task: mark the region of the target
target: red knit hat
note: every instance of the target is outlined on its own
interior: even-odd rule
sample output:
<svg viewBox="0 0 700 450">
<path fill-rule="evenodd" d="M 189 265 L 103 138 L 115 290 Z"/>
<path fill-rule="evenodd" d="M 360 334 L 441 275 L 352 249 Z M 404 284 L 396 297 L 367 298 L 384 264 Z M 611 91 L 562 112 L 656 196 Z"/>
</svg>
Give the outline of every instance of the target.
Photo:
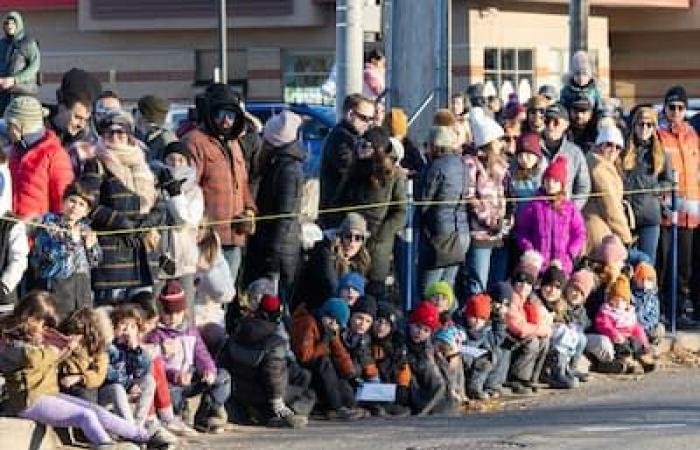
<svg viewBox="0 0 700 450">
<path fill-rule="evenodd" d="M 419 324 L 427 327 L 434 331 L 440 326 L 439 317 L 439 310 L 431 301 L 423 301 L 417 305 L 409 315 L 408 324 Z"/>
<path fill-rule="evenodd" d="M 525 152 L 534 154 L 541 157 L 542 155 L 542 149 L 540 143 L 540 138 L 538 134 L 533 132 L 529 132 L 521 135 L 518 139 L 516 152 L 518 153 Z"/>
<path fill-rule="evenodd" d="M 167 281 L 159 296 L 159 300 L 165 313 L 172 314 L 187 310 L 187 301 L 185 292 L 179 281 L 172 279 Z"/>
<path fill-rule="evenodd" d="M 480 293 L 469 298 L 465 307 L 464 308 L 464 313 L 466 317 L 476 318 L 486 320 L 490 318 L 492 309 L 490 296 L 484 293 Z"/>
<path fill-rule="evenodd" d="M 264 318 L 270 321 L 277 322 L 281 316 L 282 310 L 282 304 L 280 298 L 274 295 L 265 294 L 261 299 L 259 308 L 258 313 Z"/>
<path fill-rule="evenodd" d="M 567 161 L 565 157 L 559 154 L 550 164 L 545 171 L 543 175 L 543 181 L 548 178 L 552 178 L 559 182 L 562 186 L 562 191 L 566 187 L 567 177 Z"/>
</svg>

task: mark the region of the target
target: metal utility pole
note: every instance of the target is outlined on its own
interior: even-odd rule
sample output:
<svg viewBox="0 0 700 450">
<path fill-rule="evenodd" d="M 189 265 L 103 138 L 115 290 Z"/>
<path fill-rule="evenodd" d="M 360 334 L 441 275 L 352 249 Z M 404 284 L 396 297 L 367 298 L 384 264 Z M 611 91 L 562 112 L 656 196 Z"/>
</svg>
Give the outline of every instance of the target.
<svg viewBox="0 0 700 450">
<path fill-rule="evenodd" d="M 570 55 L 572 55 L 579 50 L 588 50 L 588 19 L 590 12 L 590 5 L 589 0 L 570 0 L 569 5 L 570 38 L 569 47 Z"/>
<path fill-rule="evenodd" d="M 228 82 L 227 44 L 227 4 L 226 0 L 219 0 L 219 58 L 220 82 L 227 84 Z"/>
<path fill-rule="evenodd" d="M 336 8 L 336 63 L 337 67 L 336 90 L 336 105 L 337 117 L 342 117 L 342 105 L 345 97 L 351 93 L 362 93 L 363 79 L 363 59 L 364 51 L 363 46 L 364 38 L 362 22 L 363 18 L 363 0 L 338 0 Z"/>
<path fill-rule="evenodd" d="M 451 90 L 451 73 L 452 60 L 451 56 L 452 26 L 452 0 L 439 0 L 438 4 L 437 21 L 435 29 L 437 34 L 435 40 L 436 74 L 436 98 L 438 107 L 448 107 L 449 103 L 449 97 Z"/>
</svg>

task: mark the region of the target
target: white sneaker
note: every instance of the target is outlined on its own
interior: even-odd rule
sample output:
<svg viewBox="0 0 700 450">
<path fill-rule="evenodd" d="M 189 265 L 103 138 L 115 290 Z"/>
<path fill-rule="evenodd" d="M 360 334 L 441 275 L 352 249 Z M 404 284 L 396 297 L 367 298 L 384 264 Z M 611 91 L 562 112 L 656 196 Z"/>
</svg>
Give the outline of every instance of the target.
<svg viewBox="0 0 700 450">
<path fill-rule="evenodd" d="M 177 436 L 186 437 L 196 437 L 199 433 L 195 430 L 187 425 L 179 418 L 176 418 L 171 421 L 164 424 L 165 428 L 172 433 Z"/>
</svg>

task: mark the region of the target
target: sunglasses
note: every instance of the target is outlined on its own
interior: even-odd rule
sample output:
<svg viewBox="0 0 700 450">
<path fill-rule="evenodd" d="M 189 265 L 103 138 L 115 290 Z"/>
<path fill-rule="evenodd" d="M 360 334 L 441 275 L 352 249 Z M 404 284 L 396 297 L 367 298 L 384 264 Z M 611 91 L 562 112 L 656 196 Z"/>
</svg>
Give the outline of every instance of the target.
<svg viewBox="0 0 700 450">
<path fill-rule="evenodd" d="M 220 121 L 226 119 L 231 120 L 229 121 L 234 121 L 236 120 L 238 115 L 237 112 L 229 109 L 222 109 L 215 112 L 215 119 Z"/>
<path fill-rule="evenodd" d="M 650 122 L 641 122 L 637 123 L 637 126 L 641 128 L 647 128 L 652 129 L 656 127 L 656 126 L 654 123 Z"/>
<path fill-rule="evenodd" d="M 129 134 L 125 129 L 121 128 L 110 128 L 105 131 L 106 136 L 127 135 Z"/>
<path fill-rule="evenodd" d="M 532 108 L 534 109 L 529 109 L 528 112 L 530 114 L 536 114 L 545 115 L 546 109 L 547 108 Z"/>
<path fill-rule="evenodd" d="M 366 123 L 369 123 L 373 121 L 374 119 L 374 117 L 365 115 L 355 110 L 353 110 L 353 113 L 357 118 Z"/>
<path fill-rule="evenodd" d="M 342 239 L 352 242 L 352 241 L 357 242 L 364 242 L 365 238 L 365 236 L 361 234 L 349 233 L 345 233 L 341 235 Z"/>
<path fill-rule="evenodd" d="M 672 111 L 682 111 L 686 109 L 685 105 L 683 104 L 669 104 L 665 106 Z"/>
</svg>

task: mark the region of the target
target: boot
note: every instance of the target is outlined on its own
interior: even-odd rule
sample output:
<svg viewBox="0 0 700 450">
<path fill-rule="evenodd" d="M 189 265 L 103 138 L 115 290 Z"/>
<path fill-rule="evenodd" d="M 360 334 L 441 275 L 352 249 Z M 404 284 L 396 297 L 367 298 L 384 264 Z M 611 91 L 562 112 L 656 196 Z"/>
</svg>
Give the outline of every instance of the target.
<svg viewBox="0 0 700 450">
<path fill-rule="evenodd" d="M 581 382 L 587 382 L 589 379 L 589 373 L 580 371 L 578 368 L 581 355 L 575 355 L 571 360 L 567 368 L 567 372 L 569 376 L 571 376 Z"/>
<path fill-rule="evenodd" d="M 645 353 L 638 358 L 639 362 L 642 366 L 644 373 L 647 373 L 656 370 L 656 362 L 653 357 L 650 353 Z"/>
<path fill-rule="evenodd" d="M 553 359 L 552 363 L 550 380 L 549 378 L 548 382 L 551 388 L 558 389 L 570 389 L 578 387 L 578 379 L 572 376 L 567 373 L 567 361 L 564 356 L 557 353 Z"/>
<path fill-rule="evenodd" d="M 640 374 L 644 373 L 643 369 L 640 363 L 631 356 L 625 356 L 622 361 L 626 369 L 625 372 L 627 374 Z"/>
<path fill-rule="evenodd" d="M 352 421 L 361 419 L 365 417 L 364 410 L 352 409 L 344 406 L 334 410 L 329 410 L 326 415 L 328 420 L 335 421 Z"/>
<path fill-rule="evenodd" d="M 613 361 L 597 361 L 593 366 L 596 371 L 601 373 L 616 374 L 621 374 L 626 372 L 627 368 L 622 360 L 616 359 L 611 360 Z"/>
</svg>

